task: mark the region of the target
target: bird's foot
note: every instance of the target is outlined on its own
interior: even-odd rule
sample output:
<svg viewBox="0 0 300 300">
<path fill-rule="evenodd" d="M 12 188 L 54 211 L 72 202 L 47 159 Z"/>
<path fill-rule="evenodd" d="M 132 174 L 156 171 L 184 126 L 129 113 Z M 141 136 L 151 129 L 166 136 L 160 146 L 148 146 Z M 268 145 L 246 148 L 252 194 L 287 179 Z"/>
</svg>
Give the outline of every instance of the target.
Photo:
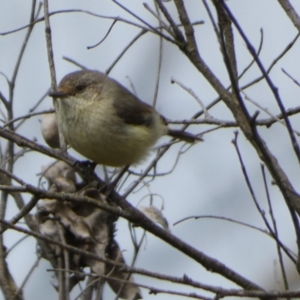
<svg viewBox="0 0 300 300">
<path fill-rule="evenodd" d="M 74 166 L 75 170 L 81 175 L 84 180 L 84 181 L 89 182 L 93 180 L 94 178 L 94 171 L 96 167 L 97 163 L 87 160 L 85 161 L 76 161 L 73 166 Z"/>
</svg>

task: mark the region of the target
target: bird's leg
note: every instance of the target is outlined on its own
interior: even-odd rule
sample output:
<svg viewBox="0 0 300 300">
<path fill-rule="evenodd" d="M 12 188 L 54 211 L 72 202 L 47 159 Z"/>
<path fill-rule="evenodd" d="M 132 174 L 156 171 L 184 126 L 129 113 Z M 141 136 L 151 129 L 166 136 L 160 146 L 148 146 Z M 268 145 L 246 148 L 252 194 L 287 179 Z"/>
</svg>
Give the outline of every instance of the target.
<svg viewBox="0 0 300 300">
<path fill-rule="evenodd" d="M 80 165 L 90 168 L 93 172 L 96 167 L 97 163 L 93 161 L 87 160 L 79 162 L 78 162 Z"/>
<path fill-rule="evenodd" d="M 73 166 L 78 173 L 83 177 L 84 181 L 89 182 L 93 180 L 94 180 L 94 171 L 96 167 L 97 164 L 98 163 L 87 160 L 85 161 L 76 161 Z"/>
</svg>

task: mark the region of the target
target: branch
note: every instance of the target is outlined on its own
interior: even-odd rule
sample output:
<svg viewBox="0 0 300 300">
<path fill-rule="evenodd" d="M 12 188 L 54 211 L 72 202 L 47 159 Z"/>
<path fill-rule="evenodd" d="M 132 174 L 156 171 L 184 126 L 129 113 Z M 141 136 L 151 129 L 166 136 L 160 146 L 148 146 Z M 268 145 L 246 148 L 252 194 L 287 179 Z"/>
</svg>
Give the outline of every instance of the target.
<svg viewBox="0 0 300 300">
<path fill-rule="evenodd" d="M 278 1 L 287 15 L 290 19 L 299 32 L 300 34 L 300 18 L 298 14 L 297 13 L 294 8 L 288 0 L 278 0 Z"/>
<path fill-rule="evenodd" d="M 103 204 L 96 200 L 89 197 L 76 196 L 76 194 L 58 193 L 41 190 L 31 185 L 27 184 L 23 187 L 7 186 L 0 186 L 0 190 L 9 191 L 29 192 L 40 198 L 59 199 L 67 200 L 73 202 L 86 202 L 104 210 L 121 216 L 140 227 L 150 232 L 161 239 L 196 261 L 211 271 L 220 274 L 246 289 L 252 289 L 263 290 L 259 286 L 253 283 L 227 267 L 218 261 L 206 255 L 202 252 L 189 245 L 165 230 L 158 226 L 144 215 L 144 214 L 134 207 L 122 197 L 121 197 L 115 192 L 112 193 L 111 200 L 123 209 L 116 208 L 109 205 Z"/>
<path fill-rule="evenodd" d="M 245 42 L 249 51 L 255 60 L 264 77 L 272 92 L 276 100 L 282 114 L 286 123 L 288 131 L 291 141 L 293 147 L 296 155 L 300 163 L 300 148 L 296 139 L 290 122 L 287 115 L 282 101 L 278 92 L 278 89 L 273 83 L 264 67 L 256 53 L 254 47 L 253 47 L 245 34 L 237 21 L 226 4 L 225 4 L 223 0 L 221 2 L 223 6 L 227 13 L 230 17 L 235 26 Z"/>
</svg>

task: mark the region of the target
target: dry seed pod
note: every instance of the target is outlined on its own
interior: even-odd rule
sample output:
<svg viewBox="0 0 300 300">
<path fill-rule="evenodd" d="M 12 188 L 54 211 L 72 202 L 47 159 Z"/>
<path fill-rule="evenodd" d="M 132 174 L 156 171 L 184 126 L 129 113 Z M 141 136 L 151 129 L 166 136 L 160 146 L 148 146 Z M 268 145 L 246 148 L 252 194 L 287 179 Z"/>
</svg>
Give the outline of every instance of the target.
<svg viewBox="0 0 300 300">
<path fill-rule="evenodd" d="M 60 146 L 59 139 L 59 135 L 56 117 L 56 113 L 52 113 L 50 114 L 46 114 L 42 116 L 41 125 L 41 132 L 44 139 L 49 146 L 53 148 L 59 148 Z"/>
<path fill-rule="evenodd" d="M 168 223 L 166 219 L 161 212 L 157 208 L 153 206 L 148 206 L 150 207 L 143 207 L 139 208 L 141 212 L 142 212 L 150 219 L 154 222 L 163 227 L 164 229 L 169 231 Z"/>
<path fill-rule="evenodd" d="M 54 182 L 54 183 L 56 186 L 58 192 L 74 193 L 76 192 L 76 188 L 74 183 L 70 180 L 67 178 L 61 177 L 57 177 Z"/>
<path fill-rule="evenodd" d="M 76 182 L 76 178 L 75 173 L 71 166 L 62 161 L 58 161 L 58 162 L 50 164 L 49 166 L 44 166 L 43 165 L 42 170 L 44 177 L 48 180 L 50 184 L 55 183 L 56 179 L 56 178 L 61 177 L 65 178 L 71 181 L 75 184 Z"/>
<path fill-rule="evenodd" d="M 120 269 L 115 267 L 111 265 L 106 265 L 106 275 L 112 278 L 124 280 L 129 280 L 126 284 L 115 280 L 107 279 L 110 286 L 115 293 L 118 293 L 120 288 L 122 288 L 120 295 L 121 299 L 131 300 L 135 300 L 142 299 L 141 292 L 138 286 L 134 284 L 134 280 L 132 274 L 129 279 L 128 278 L 128 273 L 123 273 Z M 120 248 L 116 241 L 112 241 L 108 249 L 106 254 L 108 258 L 118 263 L 125 264 L 125 260 L 124 259 Z"/>
</svg>

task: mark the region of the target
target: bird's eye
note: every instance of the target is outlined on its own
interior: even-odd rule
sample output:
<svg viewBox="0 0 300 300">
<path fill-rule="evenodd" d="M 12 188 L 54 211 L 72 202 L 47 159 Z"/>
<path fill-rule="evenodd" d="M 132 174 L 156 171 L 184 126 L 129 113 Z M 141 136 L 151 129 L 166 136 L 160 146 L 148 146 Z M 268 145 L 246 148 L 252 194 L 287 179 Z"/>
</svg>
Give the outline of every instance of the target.
<svg viewBox="0 0 300 300">
<path fill-rule="evenodd" d="M 83 85 L 77 85 L 76 88 L 77 93 L 78 92 L 82 92 L 85 88 L 85 86 Z"/>
</svg>

